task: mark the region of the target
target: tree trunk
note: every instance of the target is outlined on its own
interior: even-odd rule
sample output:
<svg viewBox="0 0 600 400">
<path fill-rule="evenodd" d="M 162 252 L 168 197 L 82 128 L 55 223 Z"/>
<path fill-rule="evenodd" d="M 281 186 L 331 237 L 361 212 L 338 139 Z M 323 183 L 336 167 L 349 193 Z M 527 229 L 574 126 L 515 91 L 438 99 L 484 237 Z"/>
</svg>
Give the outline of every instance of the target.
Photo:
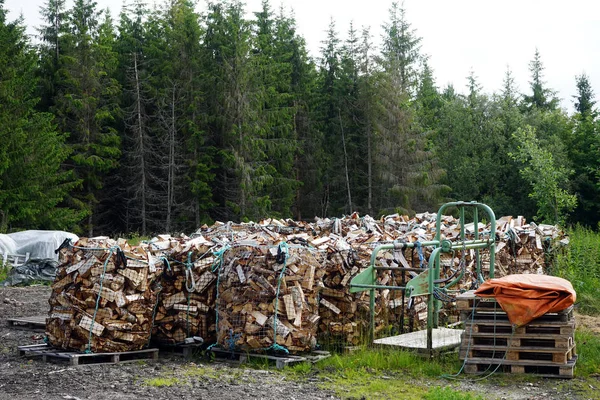
<svg viewBox="0 0 600 400">
<path fill-rule="evenodd" d="M 175 164 L 175 131 L 176 127 L 175 120 L 175 86 L 173 86 L 171 104 L 171 114 L 169 132 L 169 150 L 168 171 L 167 194 L 167 212 L 165 228 L 167 232 L 171 232 L 172 216 L 172 211 L 174 203 L 174 194 Z"/>
<path fill-rule="evenodd" d="M 145 236 L 147 231 L 146 192 L 147 194 L 146 169 L 145 157 L 146 155 L 144 137 L 143 124 L 141 112 L 141 95 L 139 78 L 137 60 L 137 53 L 134 53 L 134 67 L 135 79 L 137 122 L 137 129 L 138 143 L 140 154 L 140 168 L 142 173 L 141 175 L 140 190 L 141 194 L 140 205 L 140 212 L 142 227 L 142 235 Z"/>
<path fill-rule="evenodd" d="M 345 137 L 343 126 L 340 109 L 338 109 L 338 114 L 340 126 L 342 137 L 342 143 L 343 145 L 344 157 L 345 175 L 347 191 L 349 208 L 349 213 L 352 214 L 353 210 L 350 185 L 348 167 L 348 158 L 346 146 Z"/>
</svg>

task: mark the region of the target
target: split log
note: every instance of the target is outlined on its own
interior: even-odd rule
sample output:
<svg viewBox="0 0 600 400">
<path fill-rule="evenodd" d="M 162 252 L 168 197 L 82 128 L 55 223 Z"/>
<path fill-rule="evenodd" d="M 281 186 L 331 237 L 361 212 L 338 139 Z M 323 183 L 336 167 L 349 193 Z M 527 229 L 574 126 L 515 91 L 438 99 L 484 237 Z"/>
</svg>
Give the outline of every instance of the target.
<svg viewBox="0 0 600 400">
<path fill-rule="evenodd" d="M 50 308 L 46 326 L 46 332 L 50 344 L 59 348 L 82 351 L 103 352 L 130 351 L 142 349 L 148 344 L 152 328 L 152 320 L 159 290 L 158 279 L 162 271 L 162 265 L 151 262 L 148 256 L 150 251 L 147 245 L 131 246 L 121 239 L 117 242 L 106 238 L 94 239 L 81 238 L 75 245 L 62 249 L 60 253 L 62 264 L 59 266 L 49 302 Z"/>
</svg>

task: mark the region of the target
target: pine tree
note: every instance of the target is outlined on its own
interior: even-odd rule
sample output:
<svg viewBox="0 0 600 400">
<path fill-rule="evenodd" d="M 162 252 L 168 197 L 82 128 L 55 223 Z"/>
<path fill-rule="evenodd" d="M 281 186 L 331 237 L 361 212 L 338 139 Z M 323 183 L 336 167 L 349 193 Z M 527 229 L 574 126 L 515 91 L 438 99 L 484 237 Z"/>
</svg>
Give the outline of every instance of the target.
<svg viewBox="0 0 600 400">
<path fill-rule="evenodd" d="M 118 102 L 120 87 L 113 76 L 117 63 L 116 55 L 112 48 L 114 41 L 114 30 L 109 13 L 99 27 L 98 18 L 102 15 L 96 9 L 96 3 L 90 0 L 77 0 L 72 8 L 68 27 L 70 31 L 65 36 L 66 47 L 59 57 L 61 63 L 59 86 L 54 102 L 54 110 L 58 117 L 59 127 L 70 134 L 69 141 L 72 151 L 69 162 L 77 178 L 83 181 L 82 189 L 72 195 L 72 203 L 89 215 L 84 230 L 89 236 L 93 235 L 95 213 L 102 211 L 97 208 L 99 200 L 98 195 L 104 185 L 108 173 L 117 166 L 120 153 L 120 141 L 115 129 L 115 124 L 120 112 Z"/>
<path fill-rule="evenodd" d="M 576 85 L 578 94 L 574 96 L 576 113 L 572 118 L 574 122 L 574 128 L 571 135 L 567 135 L 566 144 L 569 160 L 572 162 L 574 173 L 570 183 L 573 191 L 578 199 L 578 203 L 571 217 L 572 221 L 595 228 L 600 221 L 600 189 L 598 182 L 600 167 L 600 126 L 598 118 L 598 112 L 595 108 L 594 94 L 587 76 L 583 74 L 576 77 Z"/>
<path fill-rule="evenodd" d="M 75 211 L 64 206 L 62 202 L 67 193 L 77 185 L 70 173 L 60 171 L 61 163 L 67 158 L 69 151 L 64 145 L 65 135 L 57 132 L 52 115 L 35 111 L 38 100 L 35 95 L 37 80 L 35 76 L 37 58 L 26 37 L 22 20 L 7 22 L 3 0 L 0 0 L 0 105 L 0 166 L 0 232 L 16 229 L 72 229 L 82 216 Z"/>
<path fill-rule="evenodd" d="M 150 73 L 145 53 L 147 35 L 145 22 L 148 12 L 141 0 L 136 0 L 133 4 L 124 7 L 120 15 L 119 34 L 116 48 L 119 55 L 119 81 L 123 88 L 121 106 L 123 111 L 122 142 L 123 154 L 118 173 L 121 179 L 123 203 L 121 207 L 123 214 L 123 228 L 125 232 L 138 232 L 144 236 L 151 232 L 161 231 L 164 223 L 162 210 L 163 199 L 156 185 L 151 184 L 160 180 L 156 166 L 159 160 L 157 156 L 161 150 L 151 133 L 151 112 L 153 103 L 148 80 Z"/>
<path fill-rule="evenodd" d="M 252 48 L 251 35 L 251 24 L 244 17 L 243 5 L 239 2 L 231 3 L 211 3 L 206 18 L 206 33 L 204 43 L 206 51 L 212 55 L 206 66 L 206 71 L 211 75 L 206 87 L 209 124 L 208 128 L 210 137 L 220 153 L 216 179 L 219 190 L 216 198 L 217 206 L 215 214 L 217 219 L 234 220 L 259 218 L 268 214 L 272 204 L 266 190 L 273 182 L 272 168 L 267 163 L 265 132 L 256 124 L 257 120 L 255 101 L 257 93 L 252 83 L 253 73 L 249 56 Z"/>
<path fill-rule="evenodd" d="M 48 111 L 53 104 L 52 102 L 56 92 L 55 84 L 58 78 L 57 73 L 60 67 L 59 61 L 64 45 L 64 37 L 67 32 L 67 14 L 65 8 L 65 0 L 48 0 L 40 9 L 40 13 L 45 24 L 37 29 L 40 42 L 39 48 L 40 54 L 39 68 L 40 84 L 40 93 L 41 101 L 38 107 L 44 111 Z"/>
<path fill-rule="evenodd" d="M 577 113 L 581 115 L 582 118 L 586 118 L 590 116 L 594 118 L 597 116 L 597 111 L 593 109 L 596 102 L 593 100 L 594 96 L 593 90 L 589 81 L 588 77 L 585 73 L 581 73 L 583 74 L 576 76 L 576 85 L 578 93 L 577 95 L 572 97 L 575 99 L 575 108 Z"/>
<path fill-rule="evenodd" d="M 407 21 L 406 11 L 403 5 L 399 6 L 397 2 L 393 2 L 389 11 L 389 21 L 383 25 L 384 31 L 381 63 L 387 72 L 394 75 L 397 87 L 404 93 L 412 95 L 417 81 L 417 72 L 416 67 L 421 57 L 420 52 L 420 43 L 422 38 L 417 35 L 415 30 L 411 28 L 411 24 Z"/>
<path fill-rule="evenodd" d="M 442 105 L 442 100 L 435 83 L 433 72 L 428 63 L 427 60 L 423 60 L 421 73 L 419 78 L 418 87 L 415 99 L 415 105 L 419 124 L 425 131 L 431 131 L 435 129 L 437 125 L 440 112 Z"/>
<path fill-rule="evenodd" d="M 445 187 L 438 183 L 444 172 L 438 167 L 434 155 L 427 146 L 427 134 L 417 127 L 415 111 L 412 105 L 412 94 L 415 84 L 415 72 L 416 64 L 420 57 L 419 48 L 420 40 L 407 22 L 404 10 L 394 3 L 390 11 L 390 22 L 386 24 L 383 39 L 384 44 L 380 61 L 382 72 L 378 74 L 378 113 L 377 126 L 378 142 L 376 146 L 377 173 L 380 179 L 379 197 L 382 201 L 381 208 L 388 210 L 395 209 L 404 212 L 412 212 L 435 208 L 440 200 Z"/>
<path fill-rule="evenodd" d="M 271 184 L 264 189 L 271 202 L 271 212 L 280 216 L 290 216 L 296 190 L 299 184 L 294 173 L 294 161 L 298 148 L 297 138 L 293 122 L 295 112 L 294 97 L 292 90 L 292 60 L 294 48 L 289 44 L 294 41 L 294 34 L 289 23 L 283 18 L 274 19 L 268 0 L 263 0 L 261 12 L 255 13 L 254 30 L 255 30 L 251 61 L 252 76 L 252 86 L 256 88 L 251 105 L 255 112 L 258 126 L 265 141 L 266 171 L 271 178 Z"/>
<path fill-rule="evenodd" d="M 530 80 L 531 95 L 523 95 L 523 101 L 524 105 L 529 111 L 533 108 L 549 111 L 556 109 L 558 105 L 558 100 L 555 96 L 555 92 L 545 87 L 545 83 L 543 80 L 543 74 L 544 68 L 539 51 L 536 49 L 533 60 L 529 63 L 529 69 L 531 73 L 531 82 Z"/>
</svg>

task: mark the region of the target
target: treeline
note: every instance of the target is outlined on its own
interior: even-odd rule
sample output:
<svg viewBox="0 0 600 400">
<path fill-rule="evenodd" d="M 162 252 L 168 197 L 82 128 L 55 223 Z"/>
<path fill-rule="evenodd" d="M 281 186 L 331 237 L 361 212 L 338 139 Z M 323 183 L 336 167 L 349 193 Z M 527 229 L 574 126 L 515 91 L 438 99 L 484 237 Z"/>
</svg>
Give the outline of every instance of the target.
<svg viewBox="0 0 600 400">
<path fill-rule="evenodd" d="M 440 89 L 420 47 L 421 38 L 411 26 L 401 5 L 391 4 L 379 50 L 374 47 L 371 31 L 350 26 L 342 39 L 332 19 L 317 60 L 310 58 L 293 16 L 282 9 L 274 11 L 267 0 L 249 20 L 240 1 L 208 2 L 205 13 L 197 13 L 192 1 L 172 0 L 150 10 L 141 0 L 127 2 L 116 22 L 92 0 L 78 0 L 67 10 L 64 0 L 48 0 L 41 10 L 44 22 L 35 45 L 27 38 L 22 20 L 10 21 L 0 0 L 0 232 L 35 228 L 68 230 L 88 235 L 137 232 L 143 235 L 160 232 L 190 231 L 206 222 L 255 220 L 268 216 L 304 219 L 320 216 L 338 216 L 356 211 L 365 214 L 434 211 L 447 200 L 477 200 L 487 203 L 500 215 L 524 215 L 548 222 L 578 222 L 596 227 L 600 218 L 599 153 L 599 121 L 587 75 L 576 76 L 577 94 L 572 115 L 561 109 L 554 92 L 544 84 L 541 55 L 536 51 L 530 64 L 530 88 L 518 94 L 509 70 L 500 93 L 489 95 L 481 91 L 474 72 L 469 75 L 467 95 L 458 94 L 452 86 Z"/>
</svg>

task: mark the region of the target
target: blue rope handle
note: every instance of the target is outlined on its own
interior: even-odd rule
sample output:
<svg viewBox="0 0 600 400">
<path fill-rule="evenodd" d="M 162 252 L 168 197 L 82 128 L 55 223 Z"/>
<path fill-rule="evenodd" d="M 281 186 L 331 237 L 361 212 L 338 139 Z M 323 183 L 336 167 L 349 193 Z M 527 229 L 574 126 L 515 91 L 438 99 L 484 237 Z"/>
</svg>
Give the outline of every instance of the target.
<svg viewBox="0 0 600 400">
<path fill-rule="evenodd" d="M 91 349 L 92 338 L 93 334 L 93 329 L 99 306 L 105 276 L 108 263 L 111 259 L 116 250 L 120 250 L 120 246 L 113 246 L 109 249 L 109 254 L 105 261 L 103 267 L 103 271 L 100 280 L 99 292 L 97 297 L 94 314 L 90 326 L 90 331 L 88 340 L 88 344 L 86 348 L 85 353 L 93 353 Z M 84 250 L 108 250 L 105 248 L 78 248 Z"/>
<path fill-rule="evenodd" d="M 416 241 L 415 244 L 415 245 L 417 248 L 419 259 L 419 268 L 421 268 L 422 270 L 424 263 L 424 256 L 423 249 L 422 245 L 420 241 Z"/>
<path fill-rule="evenodd" d="M 277 334 L 278 308 L 278 303 L 280 294 L 281 284 L 282 279 L 284 279 L 284 275 L 286 270 L 288 254 L 288 246 L 286 242 L 282 241 L 279 245 L 279 251 L 284 254 L 283 267 L 279 276 L 276 295 L 275 302 L 275 307 L 273 321 L 273 335 L 274 333 L 273 344 L 266 350 L 271 350 L 282 351 L 289 355 L 289 352 L 287 348 L 278 344 L 276 340 Z"/>
<path fill-rule="evenodd" d="M 211 272 L 217 272 L 216 294 L 215 301 L 215 327 L 218 340 L 219 324 L 219 287 L 222 268 L 225 252 L 231 248 L 229 245 L 225 245 L 224 247 L 217 251 L 213 251 L 213 255 L 215 258 L 211 267 Z M 210 350 L 219 343 L 217 342 L 209 346 L 207 350 Z"/>
</svg>

